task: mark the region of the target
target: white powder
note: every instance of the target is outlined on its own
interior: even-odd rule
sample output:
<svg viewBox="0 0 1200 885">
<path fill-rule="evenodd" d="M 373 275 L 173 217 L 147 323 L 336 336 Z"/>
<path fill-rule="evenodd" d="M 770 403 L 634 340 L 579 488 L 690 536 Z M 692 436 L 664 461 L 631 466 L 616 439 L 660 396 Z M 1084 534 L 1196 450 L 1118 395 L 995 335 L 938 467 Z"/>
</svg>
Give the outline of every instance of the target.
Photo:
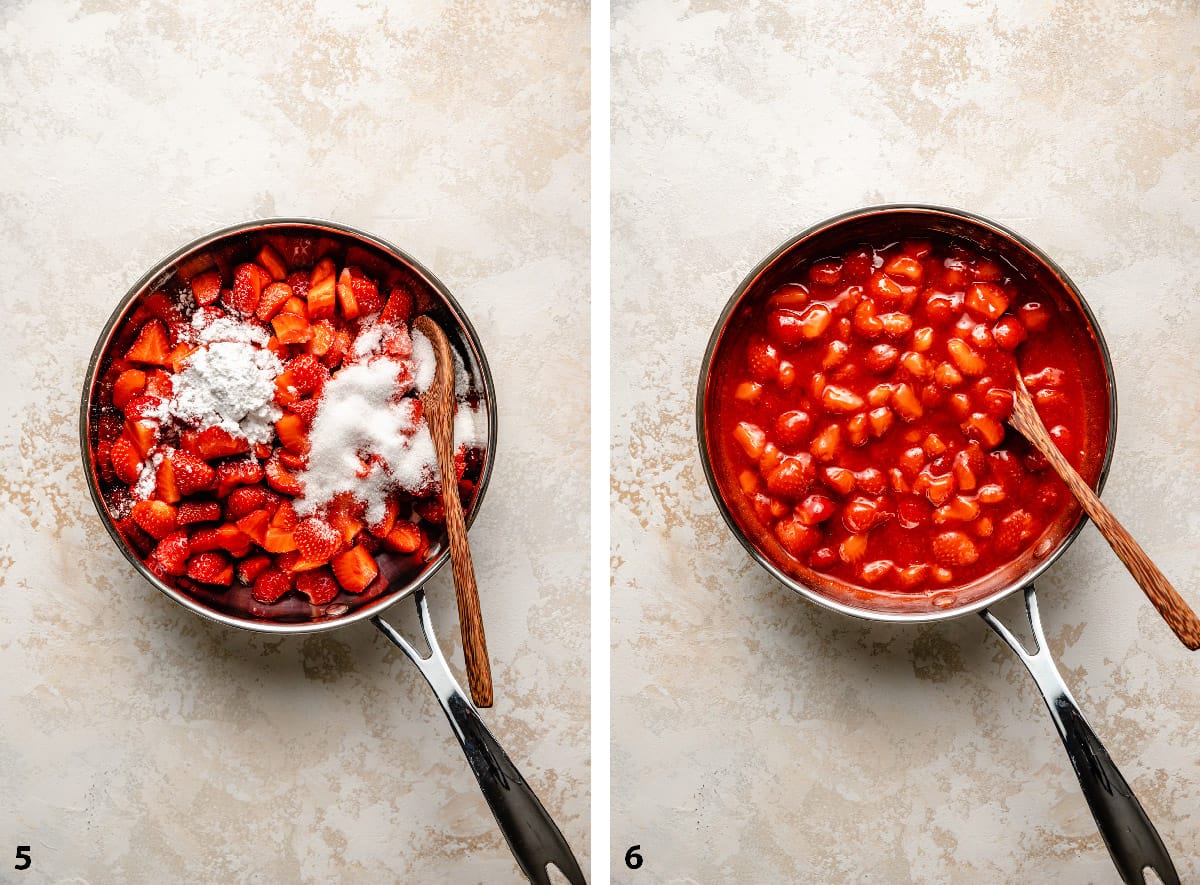
<svg viewBox="0 0 1200 885">
<path fill-rule="evenodd" d="M 233 435 L 247 438 L 252 444 L 270 442 L 274 434 L 273 424 L 284 414 L 274 403 L 275 378 L 284 370 L 278 358 L 265 347 L 269 337 L 265 330 L 253 325 L 226 318 L 210 321 L 200 312 L 193 317 L 193 325 L 198 331 L 200 349 L 189 358 L 182 370 L 173 378 L 173 396 L 163 404 L 164 415 L 194 427 L 219 427 Z"/>
<path fill-rule="evenodd" d="M 367 504 L 366 520 L 376 522 L 383 518 L 388 497 L 396 490 L 425 494 L 437 481 L 436 452 L 426 423 L 415 419 L 416 399 L 403 397 L 412 387 L 414 377 L 420 390 L 422 380 L 428 387 L 435 359 L 430 342 L 414 332 L 412 359 L 394 358 L 375 352 L 383 338 L 377 326 L 362 330 L 353 350 L 360 361 L 343 367 L 326 383 L 310 434 L 311 450 L 307 468 L 297 476 L 304 485 L 304 494 L 294 502 L 298 515 L 309 515 L 344 491 Z M 478 413 L 462 404 L 455 419 L 455 443 L 479 444 Z M 364 462 L 369 462 L 369 470 L 364 471 Z"/>
<path fill-rule="evenodd" d="M 163 460 L 163 454 L 156 452 L 144 460 L 141 472 L 130 490 L 133 500 L 142 501 L 149 499 L 155 490 L 156 486 L 157 471 Z"/>
</svg>

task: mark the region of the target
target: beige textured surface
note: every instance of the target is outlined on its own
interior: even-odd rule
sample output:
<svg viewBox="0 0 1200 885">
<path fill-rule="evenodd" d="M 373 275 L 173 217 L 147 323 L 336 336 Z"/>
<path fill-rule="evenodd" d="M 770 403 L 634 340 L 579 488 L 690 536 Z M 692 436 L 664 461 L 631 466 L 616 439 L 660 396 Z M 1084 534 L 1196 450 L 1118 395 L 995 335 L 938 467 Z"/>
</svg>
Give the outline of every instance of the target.
<svg viewBox="0 0 1200 885">
<path fill-rule="evenodd" d="M 1014 227 L 1059 259 L 1098 312 L 1116 363 L 1122 423 L 1106 498 L 1193 604 L 1200 605 L 1200 360 L 1200 301 L 1195 282 L 1200 239 L 1200 16 L 1194 3 L 1116 5 L 1056 2 L 719 3 L 617 2 L 614 12 L 614 392 L 613 869 L 620 882 L 1114 882 L 1115 876 L 1040 699 L 1018 661 L 973 617 L 934 627 L 873 626 L 826 612 L 788 593 L 749 562 L 720 519 L 703 480 L 693 435 L 693 396 L 701 353 L 720 308 L 746 271 L 789 235 L 836 212 L 881 201 L 933 201 L 974 210 Z M 1200 659 L 1175 641 L 1090 526 L 1039 586 L 1047 634 L 1074 693 L 1170 846 L 1184 882 L 1200 880 Z M 621 858 L 632 843 L 641 843 L 646 865 L 627 872 Z"/>
<path fill-rule="evenodd" d="M 135 576 L 101 529 L 85 491 L 76 442 L 78 387 L 98 330 L 125 289 L 162 254 L 214 227 L 263 215 L 306 214 L 358 225 L 406 247 L 443 279 L 471 315 L 490 356 L 500 401 L 500 448 L 492 487 L 472 534 L 497 688 L 497 705 L 483 716 L 537 789 L 587 868 L 589 780 L 587 613 L 587 9 L 580 2 L 268 3 L 29 2 L 0 7 L 0 288 L 2 361 L 0 455 L 0 858 L 12 858 L 17 844 L 32 844 L 33 868 L 21 875 L 0 859 L 0 879 L 27 882 L 507 882 L 519 875 L 439 710 L 416 670 L 367 624 L 318 638 L 277 640 L 218 627 L 185 612 Z M 449 569 L 434 581 L 431 598 L 442 637 L 458 646 Z"/>
</svg>

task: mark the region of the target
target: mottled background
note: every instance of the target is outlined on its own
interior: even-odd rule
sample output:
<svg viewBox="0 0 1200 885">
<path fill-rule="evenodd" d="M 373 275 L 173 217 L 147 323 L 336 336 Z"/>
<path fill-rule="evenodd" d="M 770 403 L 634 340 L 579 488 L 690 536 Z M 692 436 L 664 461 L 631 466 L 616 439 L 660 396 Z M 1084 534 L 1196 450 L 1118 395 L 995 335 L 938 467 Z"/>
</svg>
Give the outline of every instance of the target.
<svg viewBox="0 0 1200 885">
<path fill-rule="evenodd" d="M 0 357 L 2 361 L 0 458 L 0 870 L 22 882 L 507 882 L 520 877 L 441 713 L 416 670 L 368 624 L 312 638 L 274 639 L 216 626 L 187 613 L 135 576 L 101 528 L 85 489 L 75 432 L 79 389 L 96 334 L 121 295 L 155 260 L 204 231 L 245 219 L 290 213 L 325 217 L 365 228 L 408 249 L 447 283 L 475 322 L 495 373 L 501 413 L 497 471 L 472 535 L 498 698 L 484 718 L 530 779 L 587 867 L 589 787 L 587 576 L 588 305 L 588 10 L 582 2 L 192 2 L 26 2 L 0 4 Z M 458 648 L 449 569 L 432 583 L 431 602 L 446 646 Z M 16 844 L 32 844 L 33 868 L 22 875 L 11 871 Z"/>
<path fill-rule="evenodd" d="M 1194 606 L 1200 606 L 1200 396 L 1198 257 L 1200 250 L 1200 14 L 1195 3 L 981 2 L 645 2 L 614 3 L 613 116 L 614 567 L 612 825 L 615 882 L 1113 882 L 1117 879 L 1039 696 L 1017 659 L 974 617 L 925 628 L 872 625 L 820 610 L 768 579 L 728 534 L 705 485 L 696 452 L 692 412 L 700 356 L 721 307 L 745 272 L 788 236 L 839 211 L 883 201 L 931 201 L 971 209 L 1010 225 L 1050 252 L 1079 284 L 1100 318 L 1114 358 L 1122 413 L 1116 455 L 1105 497 Z M 1039 587 L 1049 641 L 1075 694 L 1170 846 L 1184 882 L 1200 879 L 1200 660 L 1175 640 L 1090 525 Z M 638 873 L 624 869 L 624 851 L 638 842 L 646 861 Z"/>
</svg>

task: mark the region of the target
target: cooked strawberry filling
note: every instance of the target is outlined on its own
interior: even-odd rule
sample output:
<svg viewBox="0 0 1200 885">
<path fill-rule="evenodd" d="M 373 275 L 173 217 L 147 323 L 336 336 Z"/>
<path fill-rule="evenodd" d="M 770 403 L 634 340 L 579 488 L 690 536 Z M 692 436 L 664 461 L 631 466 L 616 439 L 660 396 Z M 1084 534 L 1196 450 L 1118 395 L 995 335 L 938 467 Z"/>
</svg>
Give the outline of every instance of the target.
<svg viewBox="0 0 1200 885">
<path fill-rule="evenodd" d="M 795 279 L 740 309 L 715 356 L 706 432 L 722 492 L 741 526 L 788 572 L 810 567 L 843 583 L 892 592 L 943 592 L 975 580 L 1036 546 L 1047 527 L 1077 511 L 1064 485 L 1017 433 L 1006 427 L 1017 361 L 1043 418 L 1063 454 L 1090 480 L 1098 474 L 1107 418 L 1100 366 L 1088 334 L 1011 267 L 964 241 L 935 238 L 855 248 L 799 267 Z"/>
<path fill-rule="evenodd" d="M 313 240 L 282 238 L 226 273 L 220 262 L 182 271 L 176 290 L 155 292 L 131 315 L 102 374 L 94 456 L 110 511 L 122 533 L 158 577 L 208 597 L 222 588 L 243 588 L 262 607 L 298 597 L 321 606 L 343 594 L 363 594 L 377 582 L 379 552 L 388 551 L 419 567 L 443 521 L 434 451 L 417 396 L 432 375 L 432 349 L 408 328 L 418 304 L 411 287 L 397 281 L 385 302 L 375 277 L 356 265 L 338 268 L 331 256 L 312 263 Z M 463 506 L 469 506 L 482 465 L 482 426 L 468 374 L 460 368 L 456 466 Z"/>
</svg>

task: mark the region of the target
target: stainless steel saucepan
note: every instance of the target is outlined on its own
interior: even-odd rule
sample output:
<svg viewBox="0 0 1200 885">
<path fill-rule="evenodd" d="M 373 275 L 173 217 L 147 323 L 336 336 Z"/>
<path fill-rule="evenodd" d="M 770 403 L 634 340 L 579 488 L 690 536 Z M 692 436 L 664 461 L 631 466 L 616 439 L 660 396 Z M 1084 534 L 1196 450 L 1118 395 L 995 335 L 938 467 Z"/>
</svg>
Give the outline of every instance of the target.
<svg viewBox="0 0 1200 885">
<path fill-rule="evenodd" d="M 1126 883 L 1144 883 L 1144 869 L 1151 868 L 1166 885 L 1180 881 L 1163 842 L 1129 786 L 1083 716 L 1049 653 L 1038 612 L 1034 583 L 1068 547 L 1082 528 L 1084 516 L 1077 508 L 1049 528 L 1032 551 L 955 593 L 880 594 L 844 585 L 804 567 L 784 569 L 757 545 L 745 528 L 749 517 L 712 455 L 714 444 L 708 421 L 714 407 L 713 362 L 747 306 L 768 295 L 807 260 L 823 257 L 862 242 L 878 242 L 934 234 L 961 238 L 1002 257 L 1055 304 L 1077 332 L 1080 353 L 1093 355 L 1102 367 L 1104 396 L 1088 406 L 1108 413 L 1101 438 L 1088 441 L 1097 468 L 1096 489 L 1101 489 L 1111 461 L 1116 428 L 1116 395 L 1111 360 L 1097 321 L 1079 290 L 1050 258 L 1028 241 L 996 223 L 964 211 L 924 205 L 885 205 L 853 211 L 817 224 L 784 243 L 746 276 L 726 305 L 711 335 L 700 373 L 695 407 L 701 460 L 712 493 L 727 525 L 753 559 L 785 586 L 822 607 L 860 618 L 901 623 L 933 622 L 978 613 L 1023 662 L 1041 692 L 1113 862 Z M 1036 645 L 1030 652 L 991 609 L 997 602 L 1015 593 L 1022 592 Z"/>
<path fill-rule="evenodd" d="M 109 494 L 93 456 L 103 412 L 97 391 L 112 356 L 127 347 L 132 331 L 125 322 L 151 293 L 183 287 L 182 277 L 199 267 L 227 267 L 238 261 L 250 260 L 264 242 L 285 238 L 361 265 L 390 283 L 403 282 L 416 294 L 419 311 L 430 314 L 445 331 L 472 380 L 473 395 L 487 416 L 487 444 L 475 495 L 466 519 L 469 525 L 478 511 L 492 471 L 496 444 L 497 418 L 493 381 L 477 333 L 453 296 L 434 275 L 398 248 L 370 234 L 340 224 L 309 219 L 271 219 L 234 225 L 195 240 L 159 262 L 127 292 L 101 332 L 84 379 L 80 421 L 81 450 L 90 491 L 104 527 L 135 570 L 157 589 L 192 612 L 228 626 L 265 633 L 294 635 L 339 629 L 368 620 L 409 657 L 435 693 L 500 828 L 524 874 L 534 883 L 549 885 L 547 866 L 553 863 L 573 885 L 586 883 L 569 845 L 533 791 L 488 729 L 450 670 L 434 634 L 423 586 L 449 559 L 445 537 L 432 539 L 429 553 L 422 559 L 380 553 L 381 578 L 358 597 L 343 593 L 329 605 L 317 606 L 290 597 L 269 608 L 256 604 L 245 587 L 207 593 L 201 585 L 185 592 L 155 577 L 117 528 L 109 505 Z M 386 609 L 410 596 L 416 605 L 420 629 L 431 654 L 424 655 L 382 617 Z"/>
</svg>

